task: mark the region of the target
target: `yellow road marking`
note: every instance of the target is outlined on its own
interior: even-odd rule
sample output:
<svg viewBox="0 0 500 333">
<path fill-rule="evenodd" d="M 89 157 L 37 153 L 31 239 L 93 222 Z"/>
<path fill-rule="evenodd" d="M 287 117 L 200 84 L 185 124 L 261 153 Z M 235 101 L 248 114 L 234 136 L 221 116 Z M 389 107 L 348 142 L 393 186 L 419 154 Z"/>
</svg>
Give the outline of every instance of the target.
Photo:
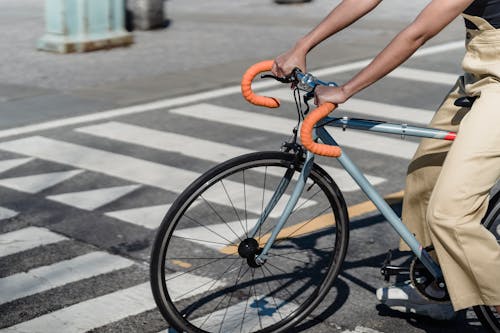
<svg viewBox="0 0 500 333">
<path fill-rule="evenodd" d="M 178 260 L 170 260 L 172 264 L 174 264 L 183 268 L 188 268 L 192 267 L 192 264 Z"/>
<path fill-rule="evenodd" d="M 376 210 L 376 206 L 370 201 L 365 201 L 365 202 L 348 207 L 349 218 L 357 217 Z M 394 193 L 390 194 L 384 197 L 384 200 L 389 204 L 393 204 L 398 203 L 402 201 L 404 195 L 404 191 Z"/>
<path fill-rule="evenodd" d="M 334 225 L 335 223 L 332 213 L 328 213 L 315 218 L 315 219 L 302 222 L 282 229 L 280 233 L 278 234 L 277 239 L 284 238 L 297 237 L 317 231 Z M 376 210 L 376 206 L 370 201 L 367 201 L 348 207 L 348 214 L 350 218 L 360 216 Z M 390 204 L 398 203 L 402 201 L 404 193 L 404 191 L 393 193 L 384 197 L 385 201 Z M 219 250 L 220 252 L 228 255 L 237 253 L 237 246 L 233 245 L 231 246 L 227 246 Z M 257 239 L 260 246 L 264 246 L 271 235 L 269 232 L 268 234 L 264 235 Z"/>
</svg>

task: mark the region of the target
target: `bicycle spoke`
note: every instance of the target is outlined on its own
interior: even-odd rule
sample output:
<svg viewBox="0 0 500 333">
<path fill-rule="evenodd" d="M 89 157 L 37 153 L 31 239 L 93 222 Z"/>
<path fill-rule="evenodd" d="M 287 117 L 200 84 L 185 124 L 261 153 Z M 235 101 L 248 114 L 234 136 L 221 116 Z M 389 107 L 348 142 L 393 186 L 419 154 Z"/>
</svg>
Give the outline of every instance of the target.
<svg viewBox="0 0 500 333">
<path fill-rule="evenodd" d="M 210 241 L 201 239 L 192 238 L 183 236 L 173 235 L 171 236 L 174 238 L 182 239 L 186 240 L 196 242 L 206 243 L 219 245 L 226 246 L 236 246 L 238 245 L 230 242 L 230 244 L 222 243 L 214 241 Z"/>
<path fill-rule="evenodd" d="M 180 274 L 173 277 L 169 279 L 166 279 L 165 282 L 166 282 L 179 277 L 185 275 L 207 266 L 224 259 L 229 256 L 231 256 L 232 255 L 228 255 L 224 257 L 223 258 L 217 259 L 192 269 L 185 271 L 184 271 Z M 167 259 L 168 261 L 168 258 Z"/>
<path fill-rule="evenodd" d="M 309 262 L 304 260 L 301 260 L 294 258 L 289 257 L 284 255 L 278 254 L 277 255 L 276 253 L 275 258 L 276 256 L 284 258 L 291 260 L 292 260 L 306 264 L 309 264 Z"/>
<path fill-rule="evenodd" d="M 282 316 L 280 311 L 279 308 L 280 308 L 277 303 L 275 298 L 272 294 L 272 291 L 268 281 L 266 281 L 266 285 L 267 285 L 269 292 L 269 296 L 270 294 L 272 298 L 276 307 L 276 309 L 281 319 L 282 320 L 283 320 L 283 316 Z M 264 280 L 267 280 L 267 278 L 265 274 L 265 272 L 262 266 L 261 267 L 263 277 L 264 275 Z"/>
<path fill-rule="evenodd" d="M 328 246 L 330 247 L 316 248 L 315 247 L 315 251 L 328 250 L 334 249 L 334 246 Z M 303 250 L 297 250 L 299 251 L 287 252 L 281 254 L 289 254 L 302 253 L 305 251 Z M 273 253 L 268 253 L 268 257 L 272 257 L 279 256 L 279 254 Z"/>
<path fill-rule="evenodd" d="M 260 328 L 263 329 L 261 315 L 260 317 L 260 312 L 258 310 L 259 303 L 258 302 L 257 294 L 256 288 L 254 283 L 253 282 L 254 290 L 254 302 L 257 302 L 256 305 L 257 310 L 257 314 L 259 319 Z M 254 280 L 255 275 L 255 271 L 252 271 L 252 283 Z"/>
<path fill-rule="evenodd" d="M 245 175 L 245 171 L 244 169 L 242 173 L 243 181 L 243 185 L 244 203 L 245 221 L 245 233 L 247 239 L 248 237 L 248 215 L 247 208 L 246 189 L 246 184 Z"/>
<path fill-rule="evenodd" d="M 233 257 L 227 258 L 229 257 L 168 257 L 167 260 L 188 260 L 192 259 L 201 260 L 214 260 L 220 259 L 237 260 L 241 260 L 241 257 L 231 256 Z"/>
<path fill-rule="evenodd" d="M 242 230 L 245 230 L 243 224 L 239 215 L 230 197 L 226 187 L 224 184 L 224 183 L 221 179 L 220 183 L 221 183 L 225 193 L 232 207 L 234 212 L 238 219 L 242 228 Z"/>
<path fill-rule="evenodd" d="M 304 223 L 299 227 L 291 233 L 285 237 L 278 239 L 275 244 L 276 244 L 285 239 L 291 238 L 291 237 L 301 229 L 305 227 L 305 226 L 313 221 L 317 218 L 322 215 L 328 210 L 331 208 L 329 207 L 320 212 L 314 217 L 308 221 Z"/>
<path fill-rule="evenodd" d="M 223 218 L 203 196 L 204 195 L 200 195 L 200 196 L 211 209 L 220 219 L 231 231 L 240 241 L 242 241 L 239 235 L 230 227 L 228 222 Z"/>
<path fill-rule="evenodd" d="M 240 332 L 242 332 L 245 319 L 247 311 L 248 305 L 249 300 L 250 302 L 251 296 L 251 285 L 249 288 L 249 292 L 247 298 L 244 311 L 243 314 L 240 330 Z"/>
<path fill-rule="evenodd" d="M 186 214 L 184 216 L 188 219 L 194 222 L 202 227 L 206 229 L 212 233 L 225 240 L 230 244 L 234 243 L 223 236 L 209 228 L 204 224 L 201 223 L 195 219 L 191 217 Z"/>
<path fill-rule="evenodd" d="M 282 283 L 281 285 L 281 289 L 279 290 L 282 290 L 288 294 L 288 298 L 287 300 L 291 302 L 294 298 L 293 296 L 287 288 L 286 289 L 287 285 L 286 283 Z M 273 274 L 269 268 L 262 266 L 271 274 Z M 293 278 L 289 278 L 288 281 L 291 282 Z M 298 307 L 299 305 L 295 302 L 293 302 Z M 290 314 L 286 316 L 289 317 L 290 315 Z M 285 300 L 283 300 L 281 301 L 285 302 Z M 276 291 L 275 293 L 277 293 Z"/>
<path fill-rule="evenodd" d="M 200 328 L 206 323 L 211 316 L 215 313 L 222 302 L 227 296 L 228 295 L 224 295 L 224 297 L 220 300 L 218 304 L 212 313 L 211 312 L 204 321 L 202 325 L 200 325 Z M 233 265 L 232 263 L 219 277 L 219 278 L 214 280 L 212 283 L 212 285 L 207 292 L 213 288 L 225 273 L 229 271 L 229 270 Z M 242 264 L 241 266 L 240 264 L 240 272 L 241 270 Z M 206 284 L 208 284 L 207 282 Z"/>
<path fill-rule="evenodd" d="M 261 212 L 261 216 L 264 210 L 264 203 L 266 187 L 267 175 L 267 167 L 266 165 L 265 170 L 264 179 L 262 195 Z M 261 237 L 261 229 L 259 226 L 259 240 Z"/>
</svg>

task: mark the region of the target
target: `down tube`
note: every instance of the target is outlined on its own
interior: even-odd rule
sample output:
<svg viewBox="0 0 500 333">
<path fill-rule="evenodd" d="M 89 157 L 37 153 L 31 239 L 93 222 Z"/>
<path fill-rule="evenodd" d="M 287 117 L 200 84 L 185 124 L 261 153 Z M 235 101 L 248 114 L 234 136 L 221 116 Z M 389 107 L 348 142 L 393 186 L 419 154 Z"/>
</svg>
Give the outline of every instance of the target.
<svg viewBox="0 0 500 333">
<path fill-rule="evenodd" d="M 429 270 L 433 276 L 437 278 L 442 277 L 442 273 L 440 268 L 422 247 L 415 237 L 406 227 L 394 211 L 369 182 L 364 175 L 343 151 L 341 156 L 337 158 L 340 163 L 343 167 L 351 176 L 361 188 L 368 197 L 375 205 L 396 231 L 407 244 L 415 254 Z M 321 127 L 316 129 L 318 137 L 326 144 L 333 145 L 338 145 L 335 141 L 323 127 Z"/>
</svg>

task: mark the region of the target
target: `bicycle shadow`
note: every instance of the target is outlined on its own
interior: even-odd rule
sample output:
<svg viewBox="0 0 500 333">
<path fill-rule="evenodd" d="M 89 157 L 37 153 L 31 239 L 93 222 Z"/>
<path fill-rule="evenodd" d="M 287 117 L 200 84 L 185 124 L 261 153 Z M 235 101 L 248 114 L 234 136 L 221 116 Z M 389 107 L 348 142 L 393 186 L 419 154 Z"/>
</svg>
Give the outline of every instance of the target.
<svg viewBox="0 0 500 333">
<path fill-rule="evenodd" d="M 477 319 L 473 318 L 467 318 L 467 311 L 473 311 L 471 310 L 462 310 L 458 312 L 455 319 L 447 321 L 434 320 L 429 318 L 411 313 L 403 313 L 391 309 L 385 305 L 379 303 L 376 307 L 379 316 L 384 317 L 398 318 L 404 320 L 413 327 L 420 329 L 428 333 L 454 333 L 458 332 L 463 333 L 488 333 L 481 325 Z"/>
<path fill-rule="evenodd" d="M 297 326 L 295 332 L 304 332 L 324 322 L 332 317 L 348 300 L 351 289 L 345 279 L 351 283 L 371 293 L 375 294 L 376 288 L 371 285 L 356 275 L 356 269 L 369 267 L 374 268 L 380 268 L 382 265 L 387 255 L 386 253 L 379 253 L 357 260 L 345 260 L 339 275 L 342 279 L 338 278 L 332 288 L 336 290 L 337 294 L 333 302 L 317 316 L 307 319 Z M 481 333 L 486 332 L 476 318 L 470 318 L 470 314 L 473 310 L 463 310 L 458 312 L 455 319 L 447 321 L 441 321 L 432 319 L 411 313 L 403 313 L 391 309 L 387 306 L 382 304 L 377 304 L 374 309 L 378 312 L 379 317 L 389 317 L 395 319 L 401 319 L 411 326 L 429 333 L 453 333 L 457 332 L 464 333 Z M 359 229 L 368 227 L 387 221 L 380 213 L 357 220 L 351 225 L 351 230 Z M 414 256 L 409 252 L 402 252 L 394 249 L 392 257 L 393 261 L 398 261 L 400 265 L 404 266 L 409 265 Z M 401 203 L 391 205 L 398 215 L 401 211 Z M 409 276 L 398 276 L 397 283 L 406 280 Z M 380 287 L 384 283 L 380 278 Z"/>
<path fill-rule="evenodd" d="M 294 332 L 304 332 L 324 322 L 338 311 L 347 301 L 350 293 L 350 289 L 347 283 L 341 279 L 338 278 L 332 287 L 332 289 L 336 289 L 337 293 L 334 302 L 330 303 L 330 305 L 318 315 L 314 316 L 315 317 L 305 319 L 302 323 L 295 327 Z"/>
</svg>

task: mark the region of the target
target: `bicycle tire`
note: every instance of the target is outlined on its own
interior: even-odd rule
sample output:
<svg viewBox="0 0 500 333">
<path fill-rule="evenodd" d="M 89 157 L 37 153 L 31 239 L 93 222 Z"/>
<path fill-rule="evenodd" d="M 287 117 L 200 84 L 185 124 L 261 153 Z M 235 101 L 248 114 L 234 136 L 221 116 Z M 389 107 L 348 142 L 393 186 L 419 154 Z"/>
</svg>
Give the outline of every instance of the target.
<svg viewBox="0 0 500 333">
<path fill-rule="evenodd" d="M 248 232 L 248 218 L 260 215 L 268 191 L 274 188 L 287 170 L 294 169 L 293 184 L 303 166 L 303 160 L 297 159 L 295 155 L 282 152 L 258 152 L 240 156 L 215 166 L 197 179 L 181 194 L 170 208 L 157 232 L 151 255 L 150 275 L 153 295 L 160 312 L 170 325 L 179 332 L 282 332 L 289 331 L 309 314 L 327 294 L 339 273 L 347 250 L 349 230 L 347 208 L 341 192 L 336 184 L 326 172 L 317 165 L 313 166 L 301 199 L 285 226 L 287 234 L 274 242 L 265 265 L 256 268 L 251 267 L 247 260 L 235 253 L 235 243 L 229 239 L 228 246 L 214 250 L 222 244 L 213 244 L 228 236 L 220 234 L 223 224 L 227 226 L 226 234 L 230 233 L 229 212 L 240 220 L 232 224 L 233 230 L 239 223 L 242 231 Z M 322 228 L 304 233 L 305 229 L 319 218 L 329 219 L 331 212 L 334 222 Z M 251 212 L 249 195 L 256 195 L 255 188 L 262 192 L 262 202 L 257 212 Z M 212 197 L 206 199 L 216 188 L 223 188 L 224 196 L 228 197 L 227 207 Z M 192 288 L 197 282 L 173 283 L 179 277 L 186 279 L 189 274 L 201 279 L 200 290 Z M 259 237 L 266 237 L 277 217 L 269 217 L 259 232 Z M 231 188 L 238 180 L 241 186 L 238 197 L 229 197 L 235 192 Z M 191 284 L 187 293 L 180 297 L 179 285 Z M 208 231 L 208 239 L 204 239 L 192 230 Z M 294 186 L 290 185 L 281 200 L 285 200 Z M 237 272 L 237 277 L 223 278 L 222 275 Z M 175 260 L 182 261 L 183 268 L 172 264 Z M 244 209 L 235 200 L 243 197 Z M 240 263 L 238 269 L 231 261 Z M 213 220 L 224 223 L 212 224 Z M 197 221 L 202 216 L 204 223 Z M 221 209 L 214 214 L 214 208 Z M 187 231 L 190 237 L 185 237 Z"/>
<path fill-rule="evenodd" d="M 487 211 L 481 223 L 496 236 L 497 240 L 500 240 L 500 190 L 490 199 Z M 483 305 L 473 306 L 474 312 L 475 312 L 483 327 L 492 332 L 496 333 L 500 333 L 500 316 L 493 307 Z"/>
</svg>

